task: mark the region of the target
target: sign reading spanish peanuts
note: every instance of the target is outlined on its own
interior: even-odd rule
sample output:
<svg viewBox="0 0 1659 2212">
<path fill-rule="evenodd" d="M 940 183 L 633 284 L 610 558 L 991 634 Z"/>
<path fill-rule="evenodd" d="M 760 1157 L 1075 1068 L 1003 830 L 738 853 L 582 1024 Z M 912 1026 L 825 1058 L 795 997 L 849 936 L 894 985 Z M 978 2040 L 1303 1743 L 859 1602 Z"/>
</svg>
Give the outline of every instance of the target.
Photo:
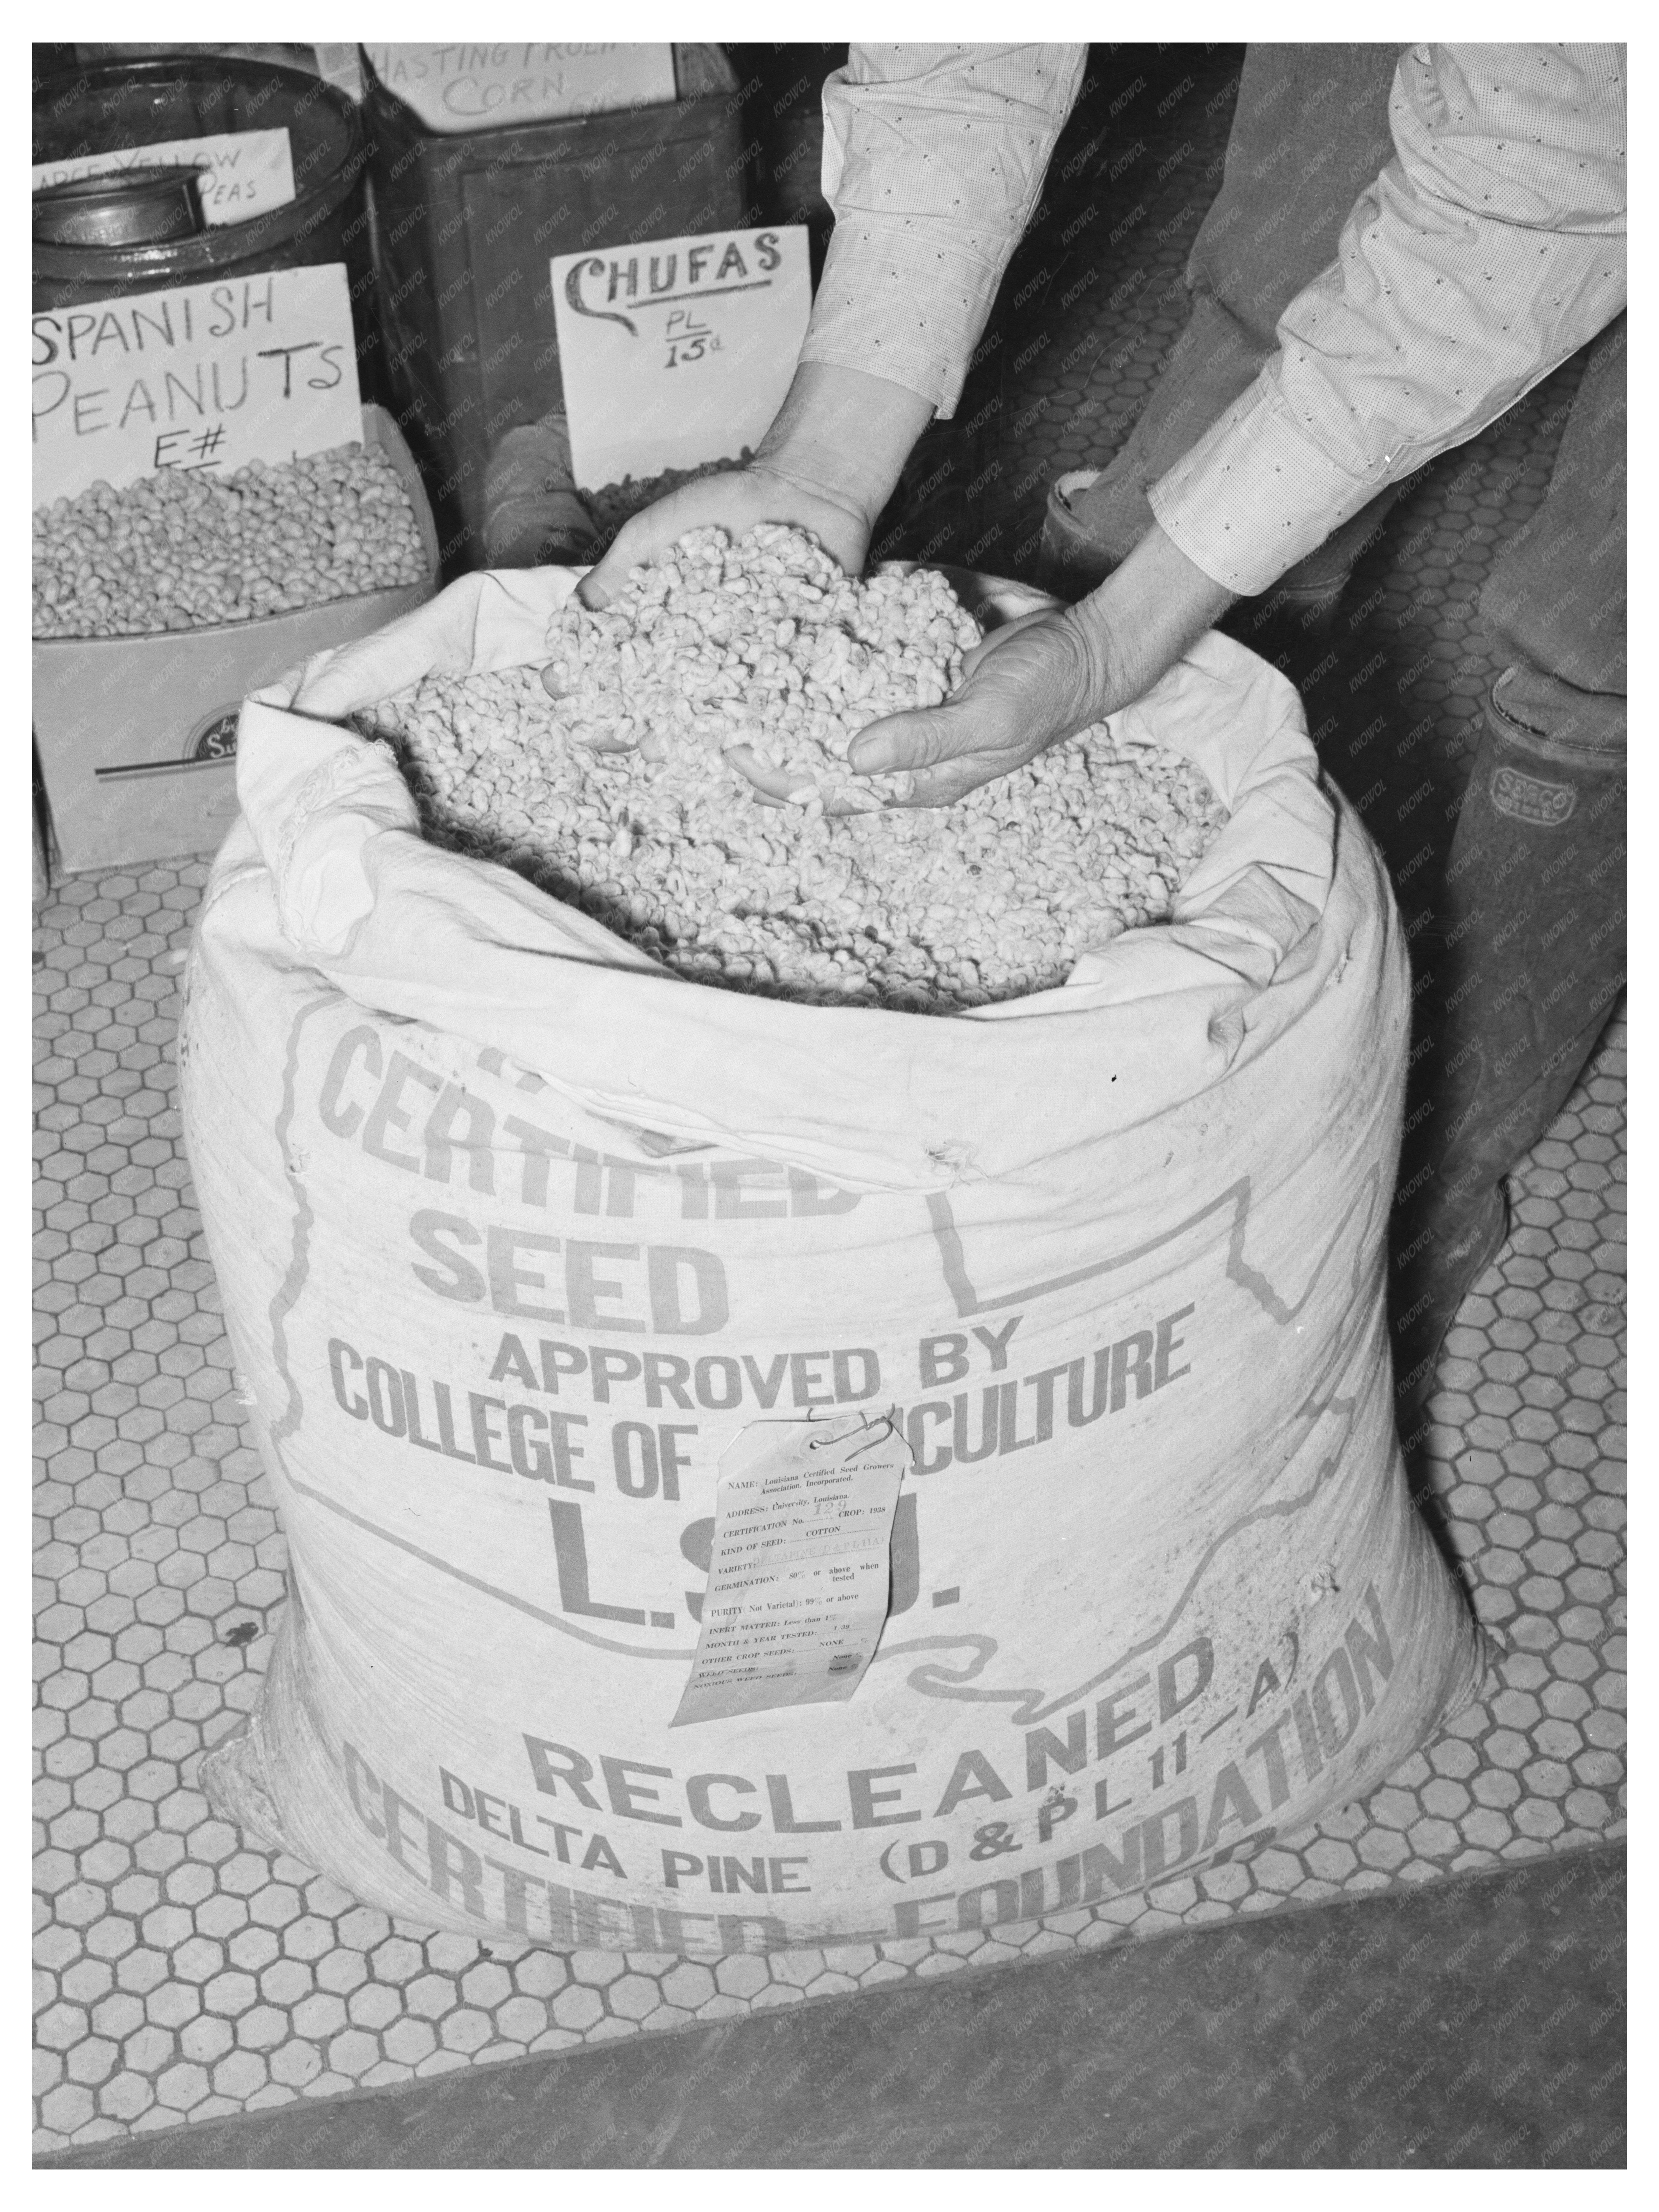
<svg viewBox="0 0 1659 2212">
<path fill-rule="evenodd" d="M 637 42 L 519 42 L 488 45 L 419 43 L 373 45 L 367 48 L 377 78 L 434 132 L 453 133 L 672 102 L 676 93 L 672 44 Z"/>
<path fill-rule="evenodd" d="M 209 227 L 235 223 L 294 201 L 295 191 L 289 132 L 286 128 L 208 135 L 81 155 L 33 166 L 32 190 L 153 166 L 197 167 L 202 173 L 201 191 L 204 216 Z"/>
<path fill-rule="evenodd" d="M 210 469 L 227 474 L 255 460 L 282 463 L 362 440 L 362 421 L 346 269 L 337 264 L 268 271 L 171 290 L 42 310 L 32 315 L 33 504 L 77 495 L 100 480 L 118 489 L 166 470 Z"/>
<path fill-rule="evenodd" d="M 786 395 L 805 333 L 811 299 L 806 229 L 799 226 L 716 233 L 554 257 L 550 265 L 560 362 L 575 482 L 583 489 L 739 455 L 764 434 Z"/>
</svg>

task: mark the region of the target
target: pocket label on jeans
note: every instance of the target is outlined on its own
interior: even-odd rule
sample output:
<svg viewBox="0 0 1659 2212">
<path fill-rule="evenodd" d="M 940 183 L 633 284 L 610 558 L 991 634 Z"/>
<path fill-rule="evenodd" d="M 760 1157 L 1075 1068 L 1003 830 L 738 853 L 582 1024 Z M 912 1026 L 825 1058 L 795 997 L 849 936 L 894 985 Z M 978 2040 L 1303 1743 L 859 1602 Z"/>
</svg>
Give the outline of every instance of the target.
<svg viewBox="0 0 1659 2212">
<path fill-rule="evenodd" d="M 1499 767 L 1492 774 L 1489 793 L 1498 811 L 1518 820 L 1551 828 L 1565 823 L 1575 809 L 1577 793 L 1574 786 L 1546 781 L 1526 775 L 1510 767 Z"/>
</svg>

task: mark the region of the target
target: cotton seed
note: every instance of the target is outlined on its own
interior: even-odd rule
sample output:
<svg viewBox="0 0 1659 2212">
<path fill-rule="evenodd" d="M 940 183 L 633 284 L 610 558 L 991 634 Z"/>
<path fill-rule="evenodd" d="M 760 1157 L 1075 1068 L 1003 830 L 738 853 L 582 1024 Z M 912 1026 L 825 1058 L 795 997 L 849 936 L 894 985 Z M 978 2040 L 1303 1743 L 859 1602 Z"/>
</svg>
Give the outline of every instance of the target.
<svg viewBox="0 0 1659 2212">
<path fill-rule="evenodd" d="M 561 696 L 552 698 L 535 668 L 426 682 L 357 718 L 360 728 L 390 744 L 417 799 L 426 835 L 453 849 L 502 861 L 696 980 L 808 1001 L 947 1013 L 1059 986 L 1081 954 L 1130 928 L 1166 920 L 1171 899 L 1226 817 L 1193 766 L 1165 748 L 1124 743 L 1099 724 L 945 811 L 881 808 L 878 789 L 899 780 L 855 778 L 845 759 L 852 738 L 872 720 L 949 693 L 980 630 L 935 571 L 852 580 L 803 532 L 766 525 L 735 544 L 719 529 L 693 532 L 598 613 L 573 603 L 555 619 L 548 645 Z M 778 662 L 753 713 L 765 733 L 755 753 L 789 775 L 793 805 L 764 810 L 724 750 L 745 734 L 723 711 L 693 715 L 687 693 L 693 672 L 750 684 L 769 653 Z M 788 677 L 829 671 L 817 715 L 790 718 Z M 605 751 L 624 727 L 640 738 L 637 750 Z M 826 797 L 876 811 L 827 817 Z"/>
</svg>

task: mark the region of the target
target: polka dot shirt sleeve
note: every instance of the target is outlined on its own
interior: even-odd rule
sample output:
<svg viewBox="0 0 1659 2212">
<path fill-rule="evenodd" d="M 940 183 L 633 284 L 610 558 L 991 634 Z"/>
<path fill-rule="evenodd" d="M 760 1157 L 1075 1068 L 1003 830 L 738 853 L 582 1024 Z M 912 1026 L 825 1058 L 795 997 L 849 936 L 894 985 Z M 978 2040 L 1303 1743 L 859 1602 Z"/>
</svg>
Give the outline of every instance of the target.
<svg viewBox="0 0 1659 2212">
<path fill-rule="evenodd" d="M 836 226 L 801 358 L 872 372 L 927 397 L 942 416 L 953 412 L 971 353 L 984 329 L 1006 265 L 1036 206 L 1053 146 L 1079 93 L 1087 49 L 1085 45 L 854 45 L 846 68 L 833 74 L 824 86 L 823 191 L 836 211 Z"/>
<path fill-rule="evenodd" d="M 1278 325 L 1279 350 L 1255 383 L 1149 494 L 1155 515 L 1182 550 L 1214 579 L 1243 595 L 1261 592 L 1382 488 L 1478 432 L 1613 319 L 1626 305 L 1626 53 L 1621 46 L 1413 46 L 1401 60 L 1390 101 L 1395 157 L 1357 204 L 1340 236 L 1337 261 L 1291 302 Z"/>
</svg>

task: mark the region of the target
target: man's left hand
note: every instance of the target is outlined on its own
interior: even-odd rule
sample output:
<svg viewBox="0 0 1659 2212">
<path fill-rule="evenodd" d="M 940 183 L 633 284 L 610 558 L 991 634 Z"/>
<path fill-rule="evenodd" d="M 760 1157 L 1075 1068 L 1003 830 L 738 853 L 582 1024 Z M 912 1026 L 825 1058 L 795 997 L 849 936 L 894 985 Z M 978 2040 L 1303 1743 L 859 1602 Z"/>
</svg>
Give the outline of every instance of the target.
<svg viewBox="0 0 1659 2212">
<path fill-rule="evenodd" d="M 849 748 L 848 763 L 859 775 L 908 774 L 908 789 L 890 804 L 935 807 L 951 805 L 975 788 L 1019 768 L 1051 746 L 1141 698 L 1213 623 L 1234 596 L 1184 556 L 1157 525 L 1116 572 L 1078 606 L 1030 615 L 990 635 L 966 659 L 962 683 L 943 706 L 885 717 L 865 729 Z"/>
<path fill-rule="evenodd" d="M 860 733 L 849 749 L 849 764 L 860 775 L 908 771 L 908 788 L 890 804 L 924 807 L 948 807 L 979 786 L 1012 773 L 1051 745 L 1099 720 L 1109 685 L 1094 641 L 1073 610 L 1031 614 L 993 632 L 965 658 L 963 682 L 942 706 L 888 716 Z"/>
</svg>

